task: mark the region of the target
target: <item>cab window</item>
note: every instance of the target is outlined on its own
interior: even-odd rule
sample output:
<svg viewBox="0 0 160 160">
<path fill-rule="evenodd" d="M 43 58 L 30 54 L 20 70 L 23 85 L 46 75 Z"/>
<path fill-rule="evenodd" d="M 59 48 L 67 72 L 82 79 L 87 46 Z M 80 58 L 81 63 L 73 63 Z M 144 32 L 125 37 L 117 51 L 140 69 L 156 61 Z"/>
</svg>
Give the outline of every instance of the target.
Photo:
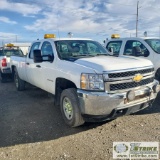
<svg viewBox="0 0 160 160">
<path fill-rule="evenodd" d="M 103 52 L 96 44 L 92 43 L 88 43 L 87 48 L 88 48 L 88 52 L 93 54 L 93 55 L 98 53 L 102 53 Z"/>
<path fill-rule="evenodd" d="M 1 56 L 5 55 L 3 54 L 3 50 L 0 50 L 0 56 Z"/>
<path fill-rule="evenodd" d="M 52 57 L 53 53 L 53 50 L 51 44 L 51 43 L 46 41 L 46 42 L 43 43 L 41 48 L 42 56 L 49 55 L 51 55 Z"/>
<path fill-rule="evenodd" d="M 150 47 L 157 53 L 160 54 L 160 39 L 147 39 L 145 40 Z"/>
<path fill-rule="evenodd" d="M 35 42 L 31 47 L 30 53 L 29 54 L 29 58 L 32 59 L 33 59 L 33 52 L 35 49 L 39 49 L 40 42 Z"/>
<path fill-rule="evenodd" d="M 57 50 L 59 58 L 71 61 L 78 60 L 76 59 L 87 57 L 95 56 L 99 54 L 107 54 L 107 50 L 101 45 L 97 42 L 89 40 L 58 40 L 60 41 L 55 41 L 56 50 Z"/>
<path fill-rule="evenodd" d="M 150 55 L 148 54 L 147 53 L 149 53 L 148 49 L 144 46 L 144 44 L 139 41 L 133 40 L 128 40 L 125 45 L 124 52 L 123 54 L 129 56 L 136 56 L 135 53 L 134 47 L 138 47 L 140 52 L 138 53 L 140 57 L 141 56 L 145 56 L 146 57 L 146 53 L 148 56 Z"/>
<path fill-rule="evenodd" d="M 23 56 L 23 52 L 19 49 L 4 49 L 3 52 L 4 56 L 10 57 L 11 56 Z"/>
<path fill-rule="evenodd" d="M 108 51 L 113 53 L 113 55 L 118 56 L 119 55 L 122 43 L 122 41 L 112 41 L 108 43 L 106 47 L 106 48 Z"/>
<path fill-rule="evenodd" d="M 53 56 L 54 55 L 52 47 L 50 42 L 44 41 L 46 42 L 43 42 L 41 49 L 41 53 L 43 57 L 44 55 L 43 60 L 48 60 L 48 55 Z M 45 58 L 45 56 L 46 56 L 46 57 Z"/>
</svg>

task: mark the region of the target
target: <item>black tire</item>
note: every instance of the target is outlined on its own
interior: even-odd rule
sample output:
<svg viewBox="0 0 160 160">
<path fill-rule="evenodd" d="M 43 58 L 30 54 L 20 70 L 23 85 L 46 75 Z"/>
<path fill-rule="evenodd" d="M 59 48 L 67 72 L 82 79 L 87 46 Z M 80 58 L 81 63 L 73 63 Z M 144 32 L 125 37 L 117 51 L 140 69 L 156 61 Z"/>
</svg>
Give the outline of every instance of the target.
<svg viewBox="0 0 160 160">
<path fill-rule="evenodd" d="M 81 125 L 84 124 L 84 121 L 79 108 L 79 104 L 78 95 L 77 97 L 76 89 L 74 88 L 71 88 L 63 90 L 61 95 L 60 102 L 60 106 L 62 115 L 64 120 L 66 124 L 72 127 L 76 127 Z M 68 106 L 63 103 L 71 104 L 69 105 L 72 107 L 68 107 L 73 109 L 66 109 L 68 108 L 63 106 Z M 73 115 L 67 117 L 66 114 L 68 115 L 68 114 L 66 110 L 70 110 L 68 112 L 72 112 L 69 114 Z M 68 103 L 66 102 L 67 100 L 68 102 Z"/>
<path fill-rule="evenodd" d="M 14 72 L 14 79 L 15 85 L 18 91 L 22 91 L 25 90 L 25 81 L 24 81 L 21 79 L 20 78 L 18 74 L 17 69 L 15 69 Z"/>
<path fill-rule="evenodd" d="M 6 82 L 6 78 L 5 74 L 4 74 L 1 72 L 0 71 L 1 77 L 1 82 L 4 83 Z"/>
<path fill-rule="evenodd" d="M 12 70 L 11 77 L 11 81 L 14 82 L 14 78 L 15 70 Z"/>
<path fill-rule="evenodd" d="M 155 79 L 159 81 L 160 83 L 160 68 L 158 69 L 157 70 L 155 75 Z"/>
</svg>

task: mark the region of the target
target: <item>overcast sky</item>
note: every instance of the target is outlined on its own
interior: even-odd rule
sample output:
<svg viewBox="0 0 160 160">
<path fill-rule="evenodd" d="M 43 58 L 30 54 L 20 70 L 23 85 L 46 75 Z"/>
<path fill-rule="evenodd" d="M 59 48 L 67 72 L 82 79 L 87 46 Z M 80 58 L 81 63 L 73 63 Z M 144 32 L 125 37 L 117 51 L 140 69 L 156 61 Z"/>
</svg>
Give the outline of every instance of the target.
<svg viewBox="0 0 160 160">
<path fill-rule="evenodd" d="M 42 39 L 45 33 L 55 33 L 59 37 L 67 37 L 67 33 L 72 32 L 75 37 L 85 37 L 94 39 L 101 42 L 105 39 L 110 37 L 114 33 L 119 33 L 123 37 L 135 36 L 136 20 L 136 16 L 137 0 L 0 0 L 0 44 L 7 42 L 15 42 L 13 41 L 22 42 L 29 42 L 38 39 Z M 159 36 L 160 32 L 160 0 L 139 0 L 139 15 L 138 36 L 142 36 L 146 30 L 149 36 Z"/>
</svg>

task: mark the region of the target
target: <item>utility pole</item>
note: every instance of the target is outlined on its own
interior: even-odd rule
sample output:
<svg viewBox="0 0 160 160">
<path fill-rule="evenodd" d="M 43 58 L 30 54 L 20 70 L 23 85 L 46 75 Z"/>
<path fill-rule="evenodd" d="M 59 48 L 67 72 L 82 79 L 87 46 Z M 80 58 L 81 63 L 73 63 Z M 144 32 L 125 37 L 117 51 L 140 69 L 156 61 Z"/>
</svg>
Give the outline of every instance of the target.
<svg viewBox="0 0 160 160">
<path fill-rule="evenodd" d="M 2 46 L 4 46 L 4 40 L 2 40 Z"/>
<path fill-rule="evenodd" d="M 136 20 L 136 37 L 138 37 L 138 12 L 139 6 L 138 8 L 139 2 L 138 0 L 137 2 L 137 7 Z"/>
</svg>

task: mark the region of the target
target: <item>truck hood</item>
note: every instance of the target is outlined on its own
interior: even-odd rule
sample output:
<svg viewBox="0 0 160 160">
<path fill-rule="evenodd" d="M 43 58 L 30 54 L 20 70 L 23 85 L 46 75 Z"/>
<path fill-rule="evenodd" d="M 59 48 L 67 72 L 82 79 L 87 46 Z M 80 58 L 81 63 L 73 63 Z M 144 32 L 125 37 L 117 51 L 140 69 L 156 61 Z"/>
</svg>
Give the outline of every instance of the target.
<svg viewBox="0 0 160 160">
<path fill-rule="evenodd" d="M 95 56 L 97 57 L 82 58 L 75 61 L 76 64 L 87 67 L 92 69 L 97 73 L 102 73 L 104 71 L 108 71 L 123 70 L 127 69 L 140 68 L 144 67 L 153 66 L 152 62 L 148 60 L 141 58 L 133 57 L 119 56 L 121 57 L 105 56 Z"/>
</svg>

